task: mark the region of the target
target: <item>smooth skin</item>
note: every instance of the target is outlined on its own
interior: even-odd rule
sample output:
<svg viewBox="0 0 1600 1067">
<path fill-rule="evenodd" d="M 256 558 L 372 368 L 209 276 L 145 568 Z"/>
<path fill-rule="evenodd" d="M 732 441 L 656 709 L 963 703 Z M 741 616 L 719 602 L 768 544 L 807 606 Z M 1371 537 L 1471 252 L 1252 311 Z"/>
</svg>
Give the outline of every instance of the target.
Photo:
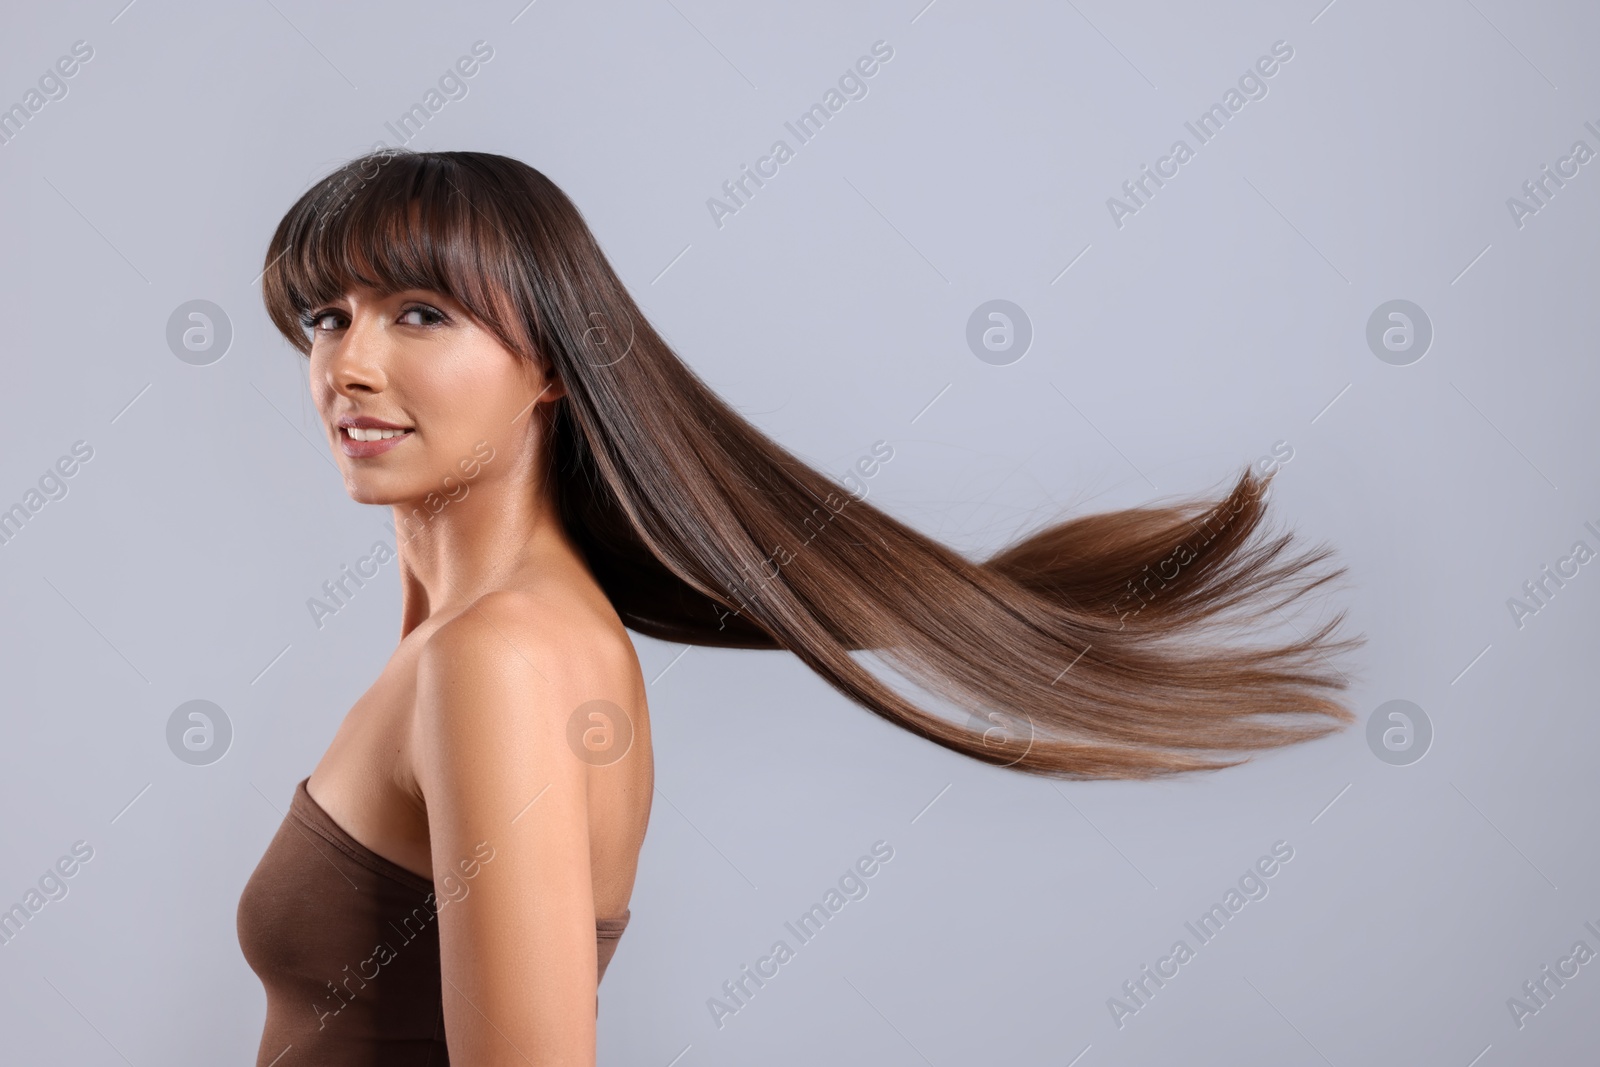
<svg viewBox="0 0 1600 1067">
<path fill-rule="evenodd" d="M 402 603 L 401 641 L 376 682 L 352 707 L 308 781 L 308 791 L 339 825 L 372 851 L 426 878 L 453 873 L 466 895 L 440 892 L 439 924 L 446 1031 L 451 1062 L 462 1067 L 594 1065 L 597 1002 L 596 917 L 619 917 L 628 907 L 653 795 L 653 760 L 644 680 L 626 630 L 559 521 L 545 453 L 550 406 L 564 388 L 546 369 L 521 360 L 450 297 L 422 289 L 388 294 L 361 288 L 314 312 L 308 383 L 351 498 L 394 507 Z M 625 756 L 606 765 L 580 758 L 569 742 L 569 722 L 581 704 L 609 700 L 626 716 L 634 736 Z M 338 422 L 345 416 L 369 416 L 413 430 L 388 452 L 364 458 L 347 456 Z"/>
</svg>

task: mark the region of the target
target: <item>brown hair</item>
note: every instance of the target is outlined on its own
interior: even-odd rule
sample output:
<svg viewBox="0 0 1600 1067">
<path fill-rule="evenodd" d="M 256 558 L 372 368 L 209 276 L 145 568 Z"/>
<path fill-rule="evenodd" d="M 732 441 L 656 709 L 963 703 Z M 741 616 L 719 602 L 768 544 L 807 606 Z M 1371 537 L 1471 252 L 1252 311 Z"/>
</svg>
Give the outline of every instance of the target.
<svg viewBox="0 0 1600 1067">
<path fill-rule="evenodd" d="M 516 160 L 488 153 L 384 151 L 353 160 L 308 190 L 281 220 L 265 256 L 263 295 L 274 325 L 304 354 L 311 350 L 302 315 L 358 284 L 388 292 L 424 287 L 453 297 L 524 359 L 549 361 L 567 391 L 554 405 L 551 447 L 562 519 L 625 625 L 662 640 L 735 648 L 786 648 L 853 701 L 924 738 L 984 762 L 1062 778 L 1146 778 L 1241 764 L 1244 753 L 1321 737 L 1356 718 L 1329 694 L 1348 683 L 1329 658 L 1361 644 L 1362 638 L 1334 638 L 1344 612 L 1292 640 L 1242 642 L 1236 636 L 1344 572 L 1322 570 L 1328 549 L 1290 555 L 1291 533 L 1262 533 L 1267 483 L 1247 467 L 1224 497 L 1094 514 L 1044 527 L 983 562 L 975 562 L 900 522 L 787 452 L 714 394 L 654 331 L 621 283 L 572 201 L 542 173 Z M 996 724 L 981 730 L 930 712 L 888 686 L 849 653 L 868 649 L 929 691 Z"/>
</svg>

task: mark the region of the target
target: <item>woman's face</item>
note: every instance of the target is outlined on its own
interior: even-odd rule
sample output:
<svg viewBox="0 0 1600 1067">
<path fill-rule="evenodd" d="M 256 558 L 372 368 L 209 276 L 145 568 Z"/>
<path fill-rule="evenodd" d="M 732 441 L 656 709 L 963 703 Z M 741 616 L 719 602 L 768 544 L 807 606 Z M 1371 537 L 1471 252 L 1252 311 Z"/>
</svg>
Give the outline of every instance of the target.
<svg viewBox="0 0 1600 1067">
<path fill-rule="evenodd" d="M 528 478 L 538 457 L 533 406 L 562 396 L 562 384 L 511 351 L 450 297 L 427 289 L 385 294 L 363 288 L 311 311 L 313 343 L 310 359 L 310 388 L 350 496 L 360 503 L 391 504 L 458 495 L 462 484 L 489 473 L 494 481 Z"/>
</svg>

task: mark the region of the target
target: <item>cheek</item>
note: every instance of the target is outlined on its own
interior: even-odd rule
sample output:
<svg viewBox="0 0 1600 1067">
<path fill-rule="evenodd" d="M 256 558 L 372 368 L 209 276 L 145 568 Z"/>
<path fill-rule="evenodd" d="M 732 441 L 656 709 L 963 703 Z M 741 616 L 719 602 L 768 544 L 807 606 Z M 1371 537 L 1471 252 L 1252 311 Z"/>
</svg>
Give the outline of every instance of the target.
<svg viewBox="0 0 1600 1067">
<path fill-rule="evenodd" d="M 397 379 L 390 384 L 403 398 L 402 404 L 420 428 L 430 463 L 436 463 L 449 474 L 456 474 L 459 461 L 473 458 L 479 442 L 487 441 L 497 451 L 508 449 L 516 432 L 528 428 L 526 408 L 531 397 L 527 382 L 507 356 L 497 352 L 459 352 L 407 369 L 403 384 Z"/>
<path fill-rule="evenodd" d="M 325 417 L 329 416 L 335 407 L 338 395 L 334 388 L 330 385 L 327 378 L 325 362 L 313 358 L 307 362 L 308 385 L 311 398 L 318 411 Z"/>
<path fill-rule="evenodd" d="M 504 440 L 513 423 L 525 424 L 528 405 L 538 390 L 537 375 L 529 365 L 497 344 L 484 343 L 471 345 L 426 369 L 418 383 L 429 392 L 440 412 L 447 413 L 461 435 L 469 436 L 471 441 L 487 438 L 493 441 Z"/>
<path fill-rule="evenodd" d="M 468 362 L 451 360 L 440 362 L 408 372 L 402 390 L 408 410 L 430 438 L 432 447 L 443 447 L 453 442 L 477 440 L 490 426 L 498 431 L 509 418 L 502 420 L 499 414 L 504 386 L 493 374 Z"/>
</svg>

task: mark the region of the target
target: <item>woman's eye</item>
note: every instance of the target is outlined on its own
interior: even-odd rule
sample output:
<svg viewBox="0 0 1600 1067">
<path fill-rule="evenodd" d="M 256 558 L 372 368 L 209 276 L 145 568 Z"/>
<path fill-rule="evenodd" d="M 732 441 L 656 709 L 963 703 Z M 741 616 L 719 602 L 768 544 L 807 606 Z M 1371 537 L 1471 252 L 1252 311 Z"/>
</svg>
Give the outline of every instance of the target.
<svg viewBox="0 0 1600 1067">
<path fill-rule="evenodd" d="M 319 311 L 317 312 L 309 312 L 302 316 L 301 322 L 306 328 L 315 332 L 320 332 L 338 329 L 338 313 L 333 311 Z"/>
<path fill-rule="evenodd" d="M 444 320 L 443 314 L 436 309 L 425 306 L 415 306 L 402 311 L 401 322 L 407 325 L 422 326 L 436 325 Z"/>
</svg>

